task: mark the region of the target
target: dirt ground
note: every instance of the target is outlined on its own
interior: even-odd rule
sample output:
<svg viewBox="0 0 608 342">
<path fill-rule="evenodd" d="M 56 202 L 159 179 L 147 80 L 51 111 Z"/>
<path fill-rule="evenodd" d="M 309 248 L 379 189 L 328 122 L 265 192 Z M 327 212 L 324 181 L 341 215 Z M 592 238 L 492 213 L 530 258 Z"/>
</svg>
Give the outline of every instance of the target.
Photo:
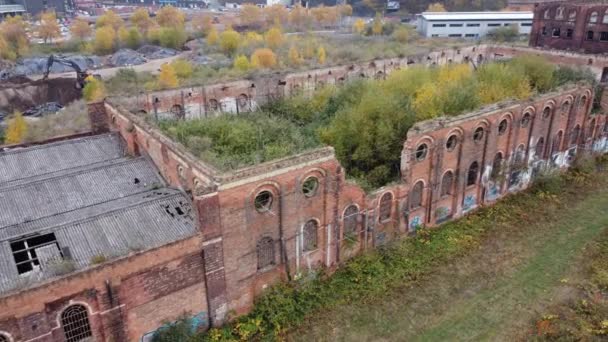
<svg viewBox="0 0 608 342">
<path fill-rule="evenodd" d="M 51 102 L 57 102 L 63 105 L 66 105 L 82 97 L 81 91 L 75 88 L 76 78 L 54 78 L 46 80 L 37 80 L 33 81 L 25 77 L 19 77 L 0 83 L 0 111 L 7 113 L 11 113 L 16 110 L 23 111 L 40 104 Z"/>
</svg>

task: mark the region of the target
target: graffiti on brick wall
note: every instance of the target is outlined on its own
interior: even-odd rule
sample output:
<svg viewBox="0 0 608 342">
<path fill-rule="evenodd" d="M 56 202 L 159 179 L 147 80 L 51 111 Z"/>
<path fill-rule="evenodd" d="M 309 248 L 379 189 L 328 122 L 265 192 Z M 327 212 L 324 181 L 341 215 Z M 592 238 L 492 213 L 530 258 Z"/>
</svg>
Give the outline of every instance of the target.
<svg viewBox="0 0 608 342">
<path fill-rule="evenodd" d="M 476 208 L 477 204 L 476 197 L 475 195 L 466 195 L 463 202 L 463 212 L 465 213 Z"/>
<path fill-rule="evenodd" d="M 436 223 L 441 223 L 450 219 L 450 208 L 446 207 L 440 207 L 436 209 L 435 213 L 436 219 Z"/>
<path fill-rule="evenodd" d="M 492 181 L 487 188 L 486 192 L 486 196 L 485 196 L 488 201 L 494 201 L 498 199 L 500 195 L 500 185 L 493 182 Z"/>
<path fill-rule="evenodd" d="M 608 139 L 607 137 L 603 137 L 594 142 L 593 147 L 592 147 L 594 152 L 604 152 L 608 153 Z"/>
<path fill-rule="evenodd" d="M 415 230 L 421 227 L 422 225 L 422 220 L 420 216 L 414 216 L 410 222 L 410 228 L 413 230 Z"/>
<path fill-rule="evenodd" d="M 208 327 L 208 318 L 206 312 L 201 312 L 189 318 L 188 324 L 190 324 L 190 328 L 192 332 L 194 332 L 202 328 Z M 177 321 L 175 322 L 165 324 L 154 331 L 144 334 L 141 339 L 141 342 L 150 342 L 154 341 L 156 336 L 163 331 L 179 322 Z"/>
</svg>

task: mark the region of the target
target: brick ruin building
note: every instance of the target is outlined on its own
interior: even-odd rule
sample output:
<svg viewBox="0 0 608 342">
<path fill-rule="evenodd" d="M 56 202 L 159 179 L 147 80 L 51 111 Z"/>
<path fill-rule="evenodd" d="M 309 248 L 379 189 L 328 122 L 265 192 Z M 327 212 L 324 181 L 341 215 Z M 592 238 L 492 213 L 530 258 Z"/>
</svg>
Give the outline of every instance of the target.
<svg viewBox="0 0 608 342">
<path fill-rule="evenodd" d="M 534 9 L 534 18 L 532 31 L 530 37 L 530 46 L 587 53 L 608 53 L 608 3 L 597 1 L 575 1 L 573 2 L 553 2 L 537 4 Z"/>
<path fill-rule="evenodd" d="M 404 138 L 401 162 L 401 182 L 367 193 L 347 179 L 330 146 L 225 173 L 198 159 L 145 121 L 139 112 L 190 118 L 252 110 L 258 103 L 297 91 L 314 89 L 319 82 L 338 83 L 359 77 L 379 77 L 410 64 L 476 63 L 536 52 L 556 63 L 587 65 L 600 77 L 608 59 L 577 54 L 495 46 L 480 46 L 437 52 L 429 55 L 324 69 L 257 80 L 246 80 L 198 88 L 186 88 L 143 95 L 127 109 L 118 98 L 89 105 L 92 133 L 29 146 L 10 146 L 0 152 L 0 204 L 5 212 L 0 221 L 0 342 L 29 341 L 79 341 L 90 336 L 99 341 L 147 341 L 158 328 L 189 311 L 198 327 L 223 324 L 229 312 L 244 314 L 252 308 L 254 298 L 277 281 L 299 278 L 308 271 L 324 267 L 330 270 L 359 253 L 412 233 L 421 226 L 433 226 L 492 203 L 505 195 L 525 189 L 543 168 L 567 168 L 580 151 L 608 153 L 608 127 L 603 96 L 601 113 L 591 112 L 596 90 L 588 84 L 570 85 L 525 101 L 501 103 L 455 117 L 436 119 L 415 124 Z M 496 177 L 499 167 L 506 177 Z"/>
</svg>

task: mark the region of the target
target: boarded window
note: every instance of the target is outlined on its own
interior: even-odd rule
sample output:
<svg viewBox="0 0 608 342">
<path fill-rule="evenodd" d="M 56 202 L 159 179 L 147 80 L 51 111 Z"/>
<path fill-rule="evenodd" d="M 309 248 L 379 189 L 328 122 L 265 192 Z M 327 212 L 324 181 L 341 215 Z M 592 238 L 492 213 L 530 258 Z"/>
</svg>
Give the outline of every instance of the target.
<svg viewBox="0 0 608 342">
<path fill-rule="evenodd" d="M 275 264 L 275 251 L 274 240 L 270 237 L 264 237 L 258 241 L 257 248 L 257 253 L 258 269 L 263 269 L 267 267 Z"/>
<path fill-rule="evenodd" d="M 350 235 L 356 233 L 358 229 L 357 228 L 358 208 L 354 205 L 349 205 L 344 212 L 343 220 L 344 228 L 344 234 L 346 235 Z"/>
<path fill-rule="evenodd" d="M 61 322 L 66 342 L 73 342 L 85 340 L 92 336 L 92 332 L 86 307 L 82 305 L 72 305 L 63 312 L 61 316 Z"/>
<path fill-rule="evenodd" d="M 310 220 L 304 225 L 303 232 L 303 252 L 310 251 L 317 249 L 318 231 L 318 224 L 316 220 Z"/>
<path fill-rule="evenodd" d="M 379 206 L 379 220 L 381 221 L 385 221 L 389 219 L 390 219 L 392 210 L 392 203 L 393 197 L 392 193 L 389 192 L 384 194 L 381 198 Z"/>
<path fill-rule="evenodd" d="M 454 178 L 453 173 L 452 171 L 447 171 L 444 175 L 442 179 L 441 188 L 441 196 L 445 196 L 450 195 L 452 194 L 453 182 Z"/>
<path fill-rule="evenodd" d="M 478 176 L 479 170 L 479 165 L 477 161 L 474 161 L 470 166 L 467 175 L 467 186 L 473 185 L 476 184 Z"/>
<path fill-rule="evenodd" d="M 410 208 L 414 209 L 422 206 L 422 197 L 424 185 L 422 181 L 418 181 L 414 186 L 411 191 L 410 196 Z"/>
</svg>

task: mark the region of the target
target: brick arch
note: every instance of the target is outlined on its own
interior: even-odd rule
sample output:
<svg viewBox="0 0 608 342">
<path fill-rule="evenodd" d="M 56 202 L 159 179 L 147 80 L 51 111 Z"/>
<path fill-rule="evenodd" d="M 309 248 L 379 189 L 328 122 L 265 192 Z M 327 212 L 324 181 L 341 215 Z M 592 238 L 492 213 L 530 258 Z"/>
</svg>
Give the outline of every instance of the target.
<svg viewBox="0 0 608 342">
<path fill-rule="evenodd" d="M 76 305 L 80 305 L 84 306 L 87 311 L 88 316 L 89 314 L 89 319 L 91 322 L 91 317 L 94 313 L 95 312 L 90 304 L 84 301 L 78 300 L 71 300 L 66 304 L 58 311 L 56 319 L 57 327 L 62 327 L 62 324 L 61 317 L 65 311 L 67 309 L 72 306 Z"/>
<path fill-rule="evenodd" d="M 413 145 L 413 149 L 415 150 L 418 146 L 424 143 L 425 143 L 428 145 L 429 149 L 434 145 L 435 141 L 435 140 L 432 136 L 428 135 L 424 135 L 417 140 L 416 141 Z"/>
<path fill-rule="evenodd" d="M 4 338 L 8 342 L 13 342 L 14 340 L 11 335 L 7 332 L 0 330 L 0 337 Z"/>
</svg>

